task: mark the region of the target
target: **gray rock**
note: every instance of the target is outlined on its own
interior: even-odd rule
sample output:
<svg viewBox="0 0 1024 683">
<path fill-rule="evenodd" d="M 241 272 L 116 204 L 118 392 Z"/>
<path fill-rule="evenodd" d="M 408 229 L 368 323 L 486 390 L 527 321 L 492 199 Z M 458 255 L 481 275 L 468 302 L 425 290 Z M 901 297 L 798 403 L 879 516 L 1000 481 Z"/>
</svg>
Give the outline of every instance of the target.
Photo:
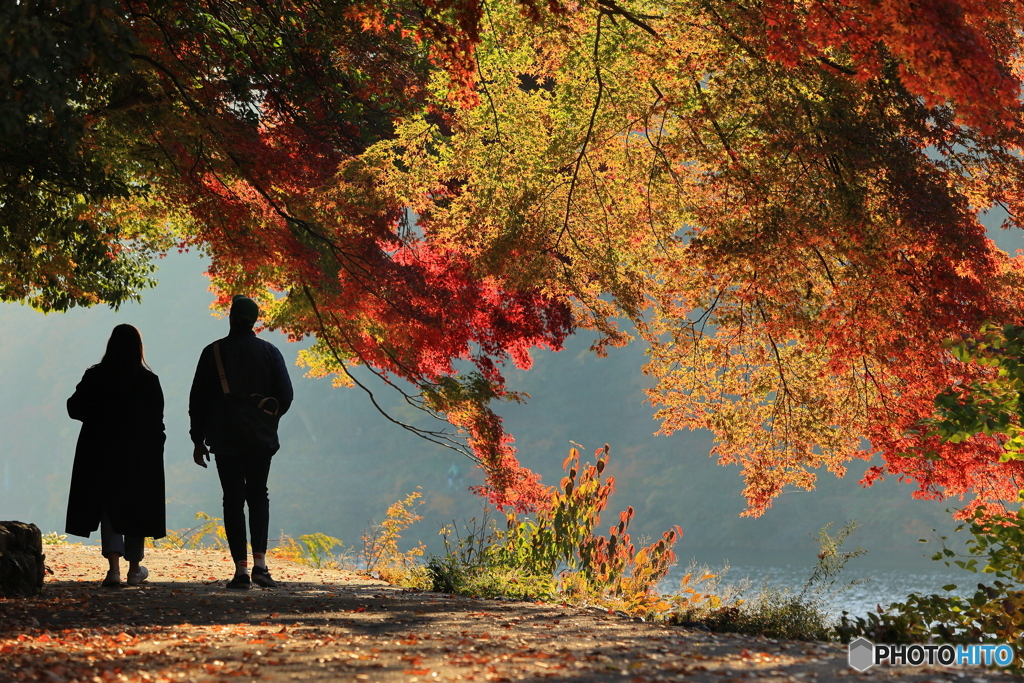
<svg viewBox="0 0 1024 683">
<path fill-rule="evenodd" d="M 45 557 L 42 553 L 42 541 L 40 529 L 34 524 L 12 521 L 0 521 L 0 595 L 7 597 L 38 595 L 42 588 L 45 568 L 44 563 Z"/>
</svg>

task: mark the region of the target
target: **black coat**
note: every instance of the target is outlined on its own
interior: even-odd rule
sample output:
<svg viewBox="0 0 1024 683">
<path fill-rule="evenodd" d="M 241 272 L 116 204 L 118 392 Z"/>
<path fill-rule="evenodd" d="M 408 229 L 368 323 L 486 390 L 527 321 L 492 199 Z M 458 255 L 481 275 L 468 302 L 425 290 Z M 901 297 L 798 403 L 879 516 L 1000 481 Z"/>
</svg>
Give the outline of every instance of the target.
<svg viewBox="0 0 1024 683">
<path fill-rule="evenodd" d="M 159 538 L 165 536 L 165 494 L 163 452 L 165 437 L 163 419 L 163 396 L 157 375 L 141 367 L 133 378 L 117 380 L 98 365 L 88 369 L 67 404 L 69 417 L 83 422 L 75 454 L 65 530 L 70 534 L 87 537 L 98 528 L 104 507 L 115 531 L 126 535 Z"/>
</svg>

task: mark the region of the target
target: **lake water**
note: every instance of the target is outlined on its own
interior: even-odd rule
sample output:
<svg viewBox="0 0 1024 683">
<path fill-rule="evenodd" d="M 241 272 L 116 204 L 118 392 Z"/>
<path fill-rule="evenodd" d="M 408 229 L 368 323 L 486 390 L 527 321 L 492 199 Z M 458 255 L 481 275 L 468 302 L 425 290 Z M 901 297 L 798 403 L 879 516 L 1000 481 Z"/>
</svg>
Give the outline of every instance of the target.
<svg viewBox="0 0 1024 683">
<path fill-rule="evenodd" d="M 857 585 L 833 592 L 831 610 L 837 617 L 843 610 L 859 617 L 876 610 L 879 603 L 884 609 L 892 602 L 902 602 L 911 594 L 953 594 L 968 596 L 974 593 L 979 582 L 990 581 L 991 576 L 940 567 L 932 570 L 845 568 L 836 582 L 835 587 L 848 586 L 851 581 L 861 581 Z M 715 592 L 721 595 L 727 587 L 738 587 L 746 580 L 749 585 L 743 592 L 744 598 L 748 600 L 757 594 L 763 585 L 779 588 L 790 588 L 797 594 L 805 584 L 813 568 L 802 566 L 767 566 L 741 565 L 730 566 Z M 662 583 L 659 588 L 665 593 L 677 592 L 683 571 L 677 566 Z M 948 593 L 942 587 L 954 583 L 958 588 Z M 711 567 L 712 573 L 721 569 Z"/>
</svg>

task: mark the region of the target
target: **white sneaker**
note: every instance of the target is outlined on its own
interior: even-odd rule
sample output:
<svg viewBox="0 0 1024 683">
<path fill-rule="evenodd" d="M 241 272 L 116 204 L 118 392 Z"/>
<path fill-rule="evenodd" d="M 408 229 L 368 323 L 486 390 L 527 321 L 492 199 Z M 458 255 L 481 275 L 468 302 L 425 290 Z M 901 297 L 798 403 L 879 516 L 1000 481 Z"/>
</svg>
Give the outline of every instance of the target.
<svg viewBox="0 0 1024 683">
<path fill-rule="evenodd" d="M 129 572 L 127 576 L 127 584 L 133 586 L 143 583 L 148 577 L 149 573 L 146 567 L 140 565 L 138 572 Z"/>
</svg>

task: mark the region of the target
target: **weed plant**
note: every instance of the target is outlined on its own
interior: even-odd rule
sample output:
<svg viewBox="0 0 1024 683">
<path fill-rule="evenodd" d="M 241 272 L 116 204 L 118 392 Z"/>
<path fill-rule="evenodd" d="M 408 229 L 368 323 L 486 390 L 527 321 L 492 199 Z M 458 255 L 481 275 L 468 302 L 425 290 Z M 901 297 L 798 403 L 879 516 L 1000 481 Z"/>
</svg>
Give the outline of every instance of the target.
<svg viewBox="0 0 1024 683">
<path fill-rule="evenodd" d="M 556 599 L 573 604 L 597 604 L 644 616 L 661 609 L 664 601 L 654 589 L 674 562 L 673 545 L 682 533 L 676 526 L 657 541 L 636 550 L 627 531 L 634 512 L 631 507 L 622 512 L 606 536 L 594 533 L 614 487 L 613 477 L 603 478 L 610 450 L 607 445 L 596 451 L 596 461 L 581 466 L 578 449 L 572 449 L 563 465 L 566 475 L 552 492 L 546 506 L 529 518 L 508 511 L 503 529 L 485 515 L 479 525 L 474 519 L 462 534 L 452 527 L 442 528 L 446 555 L 429 561 L 427 568 L 433 590 L 491 597 Z"/>
<path fill-rule="evenodd" d="M 320 569 L 343 570 L 354 571 L 357 566 L 356 553 L 354 549 L 345 547 L 341 540 L 318 532 L 313 534 L 301 535 L 298 540 L 286 535 L 282 534 L 277 546 L 267 552 L 269 556 Z M 335 552 L 335 548 L 342 548 L 341 552 Z"/>
<path fill-rule="evenodd" d="M 505 536 L 490 517 L 490 510 L 485 508 L 480 521 L 474 518 L 463 524 L 463 533 L 453 524 L 441 528 L 446 555 L 432 557 L 425 566 L 431 589 L 438 592 L 477 596 L 486 598 L 531 599 L 551 599 L 558 593 L 553 576 L 527 573 L 520 567 L 508 566 L 497 560 L 494 551 L 504 540 Z"/>
<path fill-rule="evenodd" d="M 363 549 L 361 557 L 365 572 L 393 584 L 411 588 L 427 589 L 430 585 L 428 571 L 420 561 L 424 553 L 425 545 L 421 543 L 410 551 L 400 551 L 398 544 L 402 533 L 414 523 L 423 518 L 415 511 L 422 503 L 419 491 L 414 491 L 388 508 L 383 521 L 379 524 L 373 523 L 362 535 Z"/>
<path fill-rule="evenodd" d="M 763 585 L 754 598 L 739 604 L 713 610 L 699 621 L 711 631 L 765 636 L 775 638 L 802 640 L 827 640 L 832 637 L 834 620 L 823 603 L 802 593 L 795 593 L 791 590 Z"/>
<path fill-rule="evenodd" d="M 43 545 L 53 546 L 82 545 L 81 543 L 69 543 L 67 540 L 68 536 L 55 531 L 53 532 L 49 532 L 41 535 L 41 540 Z"/>
<path fill-rule="evenodd" d="M 195 514 L 195 519 L 201 521 L 197 526 L 187 529 L 168 531 L 166 537 L 159 539 L 146 538 L 146 546 L 152 548 L 190 549 L 208 548 L 222 550 L 227 549 L 227 539 L 222 519 L 214 517 L 200 510 Z"/>
<path fill-rule="evenodd" d="M 734 586 L 722 587 L 721 584 L 729 569 L 727 564 L 718 571 L 713 571 L 706 565 L 691 562 L 680 581 L 678 591 L 665 597 L 669 607 L 665 610 L 666 620 L 681 624 L 695 624 L 704 622 L 715 612 L 725 608 L 737 607 L 744 602 L 741 596 L 749 587 L 749 580 L 745 580 Z"/>
<path fill-rule="evenodd" d="M 375 576 L 390 583 L 405 587 L 425 589 L 429 587 L 428 571 L 420 561 L 425 549 L 422 543 L 408 551 L 400 551 L 399 544 L 402 533 L 410 526 L 422 518 L 415 509 L 422 504 L 420 492 L 413 492 L 389 507 L 382 523 L 372 523 L 362 534 L 362 550 L 358 551 L 351 547 L 345 547 L 341 540 L 321 533 L 300 536 L 298 540 L 284 535 L 278 546 L 270 551 L 271 556 L 318 568 L 355 571 L 370 576 Z"/>
<path fill-rule="evenodd" d="M 746 601 L 740 597 L 750 589 L 749 584 L 741 586 L 736 593 L 722 598 L 713 594 L 717 584 L 711 585 L 704 594 L 691 588 L 686 592 L 690 595 L 684 604 L 676 601 L 668 619 L 675 623 L 699 623 L 711 630 L 798 640 L 827 640 L 836 638 L 836 620 L 831 615 L 831 607 L 836 595 L 860 583 L 856 581 L 837 586 L 838 577 L 848 561 L 865 553 L 864 549 L 843 552 L 842 545 L 857 526 L 855 522 L 848 522 L 832 537 L 829 533 L 831 523 L 820 530 L 817 535 L 819 546 L 818 560 L 807 581 L 799 591 L 791 588 L 779 588 L 763 583 L 752 599 Z M 720 577 L 709 573 L 701 578 L 719 581 Z"/>
</svg>

